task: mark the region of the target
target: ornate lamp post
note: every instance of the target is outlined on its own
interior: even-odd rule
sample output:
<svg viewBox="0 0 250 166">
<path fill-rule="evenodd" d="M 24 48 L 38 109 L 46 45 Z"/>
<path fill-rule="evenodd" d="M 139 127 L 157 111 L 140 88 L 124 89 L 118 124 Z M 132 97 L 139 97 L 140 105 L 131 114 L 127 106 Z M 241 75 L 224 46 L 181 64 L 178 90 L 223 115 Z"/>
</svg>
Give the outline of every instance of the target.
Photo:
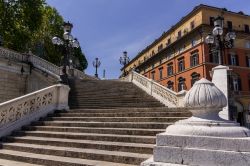
<svg viewBox="0 0 250 166">
<path fill-rule="evenodd" d="M 60 76 L 63 84 L 68 84 L 68 78 L 66 70 L 70 63 L 69 60 L 70 49 L 73 48 L 78 48 L 80 45 L 77 39 L 75 38 L 71 35 L 71 31 L 74 25 L 69 22 L 64 22 L 63 26 L 64 28 L 64 30 L 63 39 L 62 39 L 58 37 L 54 37 L 52 38 L 52 42 L 54 45 L 63 46 L 63 56 L 64 54 L 63 60 L 63 64 L 62 75 Z"/>
<path fill-rule="evenodd" d="M 97 69 L 100 67 L 101 63 L 99 59 L 97 58 L 96 57 L 94 62 L 93 60 L 93 65 L 95 68 L 95 77 L 98 78 L 98 74 Z"/>
<path fill-rule="evenodd" d="M 206 43 L 209 44 L 210 52 L 212 52 L 216 51 L 218 54 L 218 61 L 221 66 L 222 62 L 222 59 L 224 50 L 227 49 L 233 48 L 234 44 L 234 39 L 235 41 L 236 36 L 235 32 L 230 31 L 224 35 L 223 34 L 224 18 L 220 16 L 218 16 L 218 17 L 214 19 L 214 26 L 215 26 L 212 32 L 212 34 L 208 34 L 208 35 L 205 40 Z"/>
<path fill-rule="evenodd" d="M 123 76 L 126 76 L 125 65 L 129 63 L 130 60 L 128 56 L 127 57 L 127 53 L 125 50 L 123 53 L 123 57 L 122 55 L 119 60 L 121 65 L 123 65 L 124 71 L 123 72 Z"/>
</svg>

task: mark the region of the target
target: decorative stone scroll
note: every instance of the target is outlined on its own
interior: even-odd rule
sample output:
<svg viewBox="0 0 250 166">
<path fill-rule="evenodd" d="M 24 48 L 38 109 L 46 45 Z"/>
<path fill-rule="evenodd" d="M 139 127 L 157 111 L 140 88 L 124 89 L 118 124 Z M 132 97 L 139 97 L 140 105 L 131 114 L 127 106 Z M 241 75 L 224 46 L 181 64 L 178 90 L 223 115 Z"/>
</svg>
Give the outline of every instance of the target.
<svg viewBox="0 0 250 166">
<path fill-rule="evenodd" d="M 125 80 L 129 81 L 133 83 L 146 92 L 150 95 L 151 95 L 164 104 L 169 107 L 183 107 L 183 99 L 185 95 L 186 91 L 184 91 L 177 93 L 161 85 L 153 80 L 149 79 L 138 73 L 134 71 L 132 71 Z"/>
<path fill-rule="evenodd" d="M 7 134 L 16 129 L 41 117 L 46 115 L 48 113 L 53 111 L 57 109 L 68 109 L 68 99 L 69 87 L 61 84 L 57 84 L 35 92 L 16 98 L 0 104 L 0 137 Z"/>
</svg>

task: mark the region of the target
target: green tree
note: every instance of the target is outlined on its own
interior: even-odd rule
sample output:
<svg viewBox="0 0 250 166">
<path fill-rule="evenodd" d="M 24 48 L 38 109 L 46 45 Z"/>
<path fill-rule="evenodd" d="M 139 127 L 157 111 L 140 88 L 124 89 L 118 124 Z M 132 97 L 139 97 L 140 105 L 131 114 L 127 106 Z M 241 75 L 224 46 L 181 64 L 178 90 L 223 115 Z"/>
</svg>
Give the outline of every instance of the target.
<svg viewBox="0 0 250 166">
<path fill-rule="evenodd" d="M 49 5 L 45 4 L 45 0 L 0 0 L 0 35 L 2 36 L 4 43 L 4 47 L 5 47 L 21 52 L 27 52 L 30 50 L 35 54 L 57 65 L 61 65 L 61 59 L 63 55 L 62 50 L 65 50 L 64 46 L 54 46 L 51 40 L 54 36 L 63 37 L 63 28 L 62 26 L 64 21 L 62 16 L 58 12 L 55 8 L 50 7 Z M 74 56 L 78 59 L 79 63 L 78 68 L 82 70 L 86 69 L 88 64 L 84 54 L 82 53 L 81 48 L 75 50 Z"/>
<path fill-rule="evenodd" d="M 0 23 L 1 36 L 3 37 L 4 41 L 4 46 L 13 49 L 17 51 L 27 51 L 33 34 L 38 30 L 42 20 L 42 9 L 44 4 L 44 0 L 1 0 L 0 5 L 1 14 Z"/>
<path fill-rule="evenodd" d="M 76 68 L 82 71 L 86 69 L 88 67 L 88 63 L 84 54 L 82 51 L 81 47 L 77 48 L 76 48 L 74 52 L 74 57 L 78 59 L 79 63 L 80 64 L 76 64 Z"/>
</svg>

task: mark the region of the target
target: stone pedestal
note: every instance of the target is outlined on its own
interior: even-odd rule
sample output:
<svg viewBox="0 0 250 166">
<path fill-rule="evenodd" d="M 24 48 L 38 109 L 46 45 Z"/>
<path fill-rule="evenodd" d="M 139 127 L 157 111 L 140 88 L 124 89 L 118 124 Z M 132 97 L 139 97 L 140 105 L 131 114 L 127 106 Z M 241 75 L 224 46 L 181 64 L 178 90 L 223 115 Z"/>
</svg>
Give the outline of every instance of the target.
<svg viewBox="0 0 250 166">
<path fill-rule="evenodd" d="M 157 135 L 156 144 L 154 151 L 153 157 L 141 164 L 141 166 L 155 166 L 186 165 L 211 166 L 215 165 L 224 166 L 250 166 L 250 132 L 247 128 L 241 127 L 236 123 L 222 119 L 218 115 L 219 111 L 228 104 L 225 95 L 211 82 L 205 79 L 202 79 L 197 82 L 185 96 L 185 105 L 194 114 L 191 118 L 179 121 L 167 128 L 165 132 Z"/>
<path fill-rule="evenodd" d="M 215 67 L 212 69 L 212 81 L 215 85 L 216 86 L 221 90 L 228 100 L 228 87 L 229 89 L 228 82 L 228 71 L 230 70 L 228 66 L 224 66 L 220 65 Z M 229 111 L 228 102 L 227 104 L 219 114 L 220 117 L 226 120 L 229 120 Z"/>
</svg>

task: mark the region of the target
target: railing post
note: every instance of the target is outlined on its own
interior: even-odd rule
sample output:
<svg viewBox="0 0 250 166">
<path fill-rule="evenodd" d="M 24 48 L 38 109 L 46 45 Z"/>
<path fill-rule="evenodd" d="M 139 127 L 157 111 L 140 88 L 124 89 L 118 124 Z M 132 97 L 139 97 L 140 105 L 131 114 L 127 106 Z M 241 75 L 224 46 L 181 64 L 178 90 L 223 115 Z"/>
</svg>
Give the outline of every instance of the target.
<svg viewBox="0 0 250 166">
<path fill-rule="evenodd" d="M 150 88 L 150 95 L 152 95 L 153 91 L 152 87 L 153 89 L 153 81 L 154 80 L 150 79 L 149 90 Z"/>
</svg>

